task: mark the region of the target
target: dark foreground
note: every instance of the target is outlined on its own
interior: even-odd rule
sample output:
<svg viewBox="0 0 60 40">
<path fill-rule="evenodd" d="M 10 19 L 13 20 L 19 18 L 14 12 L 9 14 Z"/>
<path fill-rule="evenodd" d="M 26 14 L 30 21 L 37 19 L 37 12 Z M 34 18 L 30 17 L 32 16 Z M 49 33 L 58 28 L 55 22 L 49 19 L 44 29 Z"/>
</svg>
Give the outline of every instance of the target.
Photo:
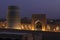
<svg viewBox="0 0 60 40">
<path fill-rule="evenodd" d="M 41 31 L 32 31 L 26 30 L 28 31 L 23 30 L 19 30 L 7 29 L 0 29 L 0 40 L 60 40 L 60 32 L 49 32 L 43 31 L 45 32 Z"/>
</svg>

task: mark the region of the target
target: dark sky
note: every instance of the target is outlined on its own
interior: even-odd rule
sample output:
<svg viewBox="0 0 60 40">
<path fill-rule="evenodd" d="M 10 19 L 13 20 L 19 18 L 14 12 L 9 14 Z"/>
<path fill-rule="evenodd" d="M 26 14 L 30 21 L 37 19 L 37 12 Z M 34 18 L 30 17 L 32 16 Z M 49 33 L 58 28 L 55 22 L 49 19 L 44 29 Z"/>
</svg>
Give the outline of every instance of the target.
<svg viewBox="0 0 60 40">
<path fill-rule="evenodd" d="M 21 17 L 26 17 L 24 16 L 30 17 L 32 17 L 30 16 L 34 13 L 38 13 L 36 14 L 40 13 L 47 14 L 47 18 L 60 18 L 60 0 L 0 0 L 0 18 L 6 18 L 8 10 L 8 6 L 11 5 L 15 5 L 19 7 L 21 9 L 19 10 L 20 12 Z"/>
</svg>

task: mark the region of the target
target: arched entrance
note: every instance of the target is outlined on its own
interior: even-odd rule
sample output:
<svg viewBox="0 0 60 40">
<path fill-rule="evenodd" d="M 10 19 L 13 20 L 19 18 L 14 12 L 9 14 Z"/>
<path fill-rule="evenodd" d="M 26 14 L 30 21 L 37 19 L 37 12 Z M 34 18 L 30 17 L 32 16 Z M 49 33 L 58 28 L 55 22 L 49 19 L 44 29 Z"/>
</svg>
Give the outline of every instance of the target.
<svg viewBox="0 0 60 40">
<path fill-rule="evenodd" d="M 39 20 L 38 19 L 35 23 L 35 30 L 42 30 L 42 22 Z"/>
</svg>

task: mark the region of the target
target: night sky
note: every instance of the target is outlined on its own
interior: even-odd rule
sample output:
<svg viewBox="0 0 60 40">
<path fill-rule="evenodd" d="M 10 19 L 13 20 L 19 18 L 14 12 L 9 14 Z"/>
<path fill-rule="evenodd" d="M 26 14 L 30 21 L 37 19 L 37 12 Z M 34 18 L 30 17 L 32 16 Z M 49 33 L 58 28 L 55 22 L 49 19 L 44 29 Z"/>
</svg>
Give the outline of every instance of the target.
<svg viewBox="0 0 60 40">
<path fill-rule="evenodd" d="M 8 6 L 13 5 L 15 5 L 19 7 L 20 8 L 19 12 L 20 10 L 20 15 L 21 17 L 25 17 L 25 16 L 30 18 L 31 17 L 33 13 L 35 13 L 39 14 L 40 13 L 47 14 L 47 18 L 55 18 L 53 19 L 58 18 L 56 19 L 60 18 L 60 0 L 0 0 L 0 18 L 6 18 L 8 10 Z"/>
</svg>

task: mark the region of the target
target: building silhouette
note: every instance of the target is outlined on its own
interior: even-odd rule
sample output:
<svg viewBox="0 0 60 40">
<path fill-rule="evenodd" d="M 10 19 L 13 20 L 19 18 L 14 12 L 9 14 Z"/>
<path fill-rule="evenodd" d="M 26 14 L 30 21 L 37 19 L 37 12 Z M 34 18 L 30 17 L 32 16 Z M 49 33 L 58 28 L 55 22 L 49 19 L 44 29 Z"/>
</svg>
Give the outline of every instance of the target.
<svg viewBox="0 0 60 40">
<path fill-rule="evenodd" d="M 5 20 L 0 21 L 0 28 L 5 28 L 9 29 L 7 28 L 12 29 L 24 30 L 28 30 L 39 31 L 47 31 L 60 32 L 60 19 L 55 19 L 57 20 L 53 19 L 50 19 L 46 18 L 46 14 L 39 14 L 35 13 L 37 14 L 32 14 L 32 18 L 30 19 L 27 17 L 21 18 L 19 14 L 19 8 L 16 6 L 8 6 L 8 9 L 7 20 L 3 21 Z"/>
<path fill-rule="evenodd" d="M 44 31 L 46 28 L 46 14 L 32 14 L 32 25 L 34 28 L 34 30 L 40 30 Z"/>
<path fill-rule="evenodd" d="M 20 21 L 19 12 L 19 8 L 16 6 L 8 6 L 8 10 L 7 19 L 7 28 L 11 28 L 15 29 L 20 28 Z"/>
<path fill-rule="evenodd" d="M 50 19 L 47 20 L 46 18 L 46 14 L 32 14 L 32 18 L 30 19 L 26 17 L 21 19 L 19 15 L 19 8 L 16 6 L 8 6 L 8 9 L 7 20 L 1 20 L 0 18 L 0 40 L 56 40 L 54 39 L 58 40 L 59 39 L 60 40 L 60 22 L 59 18 L 58 20 Z M 17 31 L 17 29 L 18 29 L 18 30 Z"/>
</svg>

